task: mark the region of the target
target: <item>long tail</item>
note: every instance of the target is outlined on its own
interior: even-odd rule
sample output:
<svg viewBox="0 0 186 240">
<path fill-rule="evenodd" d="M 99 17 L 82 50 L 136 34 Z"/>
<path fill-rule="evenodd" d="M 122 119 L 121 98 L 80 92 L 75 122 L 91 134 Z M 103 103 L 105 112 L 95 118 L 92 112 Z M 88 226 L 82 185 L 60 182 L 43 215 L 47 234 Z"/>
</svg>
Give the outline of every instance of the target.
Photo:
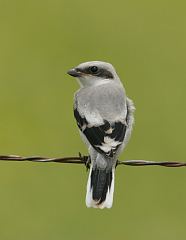
<svg viewBox="0 0 186 240">
<path fill-rule="evenodd" d="M 87 186 L 86 203 L 87 207 L 91 207 L 103 209 L 104 208 L 111 208 L 112 206 L 113 201 L 114 185 L 114 178 L 115 168 L 113 168 L 109 170 L 103 169 L 103 170 L 96 167 L 93 169 L 91 165 Z"/>
</svg>

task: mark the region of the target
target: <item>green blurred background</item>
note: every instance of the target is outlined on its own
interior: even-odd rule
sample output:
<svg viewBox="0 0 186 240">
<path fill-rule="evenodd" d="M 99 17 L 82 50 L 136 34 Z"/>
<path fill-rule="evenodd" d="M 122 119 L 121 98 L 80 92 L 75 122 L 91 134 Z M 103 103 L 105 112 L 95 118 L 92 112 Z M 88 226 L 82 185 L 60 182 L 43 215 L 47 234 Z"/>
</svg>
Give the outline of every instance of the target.
<svg viewBox="0 0 186 240">
<path fill-rule="evenodd" d="M 186 113 L 185 101 L 186 79 L 186 4 L 184 0 L 173 1 L 163 0 L 149 1 L 145 0 L 119 1 L 106 1 L 34 0 L 30 1 L 18 0 L 0 0 L 0 145 L 0 154 L 39 155 L 55 157 L 77 155 L 78 151 L 87 154 L 86 148 L 80 139 L 72 111 L 73 95 L 79 86 L 75 80 L 65 73 L 68 69 L 84 61 L 101 60 L 111 62 L 116 68 L 123 81 L 128 94 L 136 104 L 135 125 L 131 140 L 120 159 L 136 159 L 186 161 L 185 155 Z M 181 240 L 186 238 L 186 169 L 155 167 L 119 167 L 117 171 L 113 209 L 106 210 L 87 209 L 85 205 L 85 193 L 87 174 L 83 166 L 57 164 L 0 162 L 0 239 L 4 240 L 77 239 L 101 240 L 118 239 L 140 240 L 149 239 L 158 239 Z"/>
</svg>

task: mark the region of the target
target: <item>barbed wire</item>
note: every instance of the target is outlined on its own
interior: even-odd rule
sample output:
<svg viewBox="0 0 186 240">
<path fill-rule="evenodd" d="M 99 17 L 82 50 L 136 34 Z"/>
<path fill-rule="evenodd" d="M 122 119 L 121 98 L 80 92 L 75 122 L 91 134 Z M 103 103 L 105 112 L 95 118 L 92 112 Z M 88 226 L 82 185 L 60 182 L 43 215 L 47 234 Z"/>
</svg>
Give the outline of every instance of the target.
<svg viewBox="0 0 186 240">
<path fill-rule="evenodd" d="M 79 164 L 84 164 L 88 170 L 89 166 L 90 168 L 90 157 L 88 156 L 84 156 L 79 153 L 79 156 L 75 157 L 66 157 L 54 158 L 38 156 L 32 156 L 28 157 L 13 155 L 0 155 L 0 161 L 22 161 L 41 162 L 51 162 L 60 163 Z M 122 161 L 118 160 L 117 163 L 117 167 L 118 165 L 135 166 L 154 166 L 173 167 L 186 167 L 186 162 L 178 162 L 172 161 L 174 162 L 168 161 L 161 161 L 161 162 L 142 160 L 128 160 Z"/>
</svg>

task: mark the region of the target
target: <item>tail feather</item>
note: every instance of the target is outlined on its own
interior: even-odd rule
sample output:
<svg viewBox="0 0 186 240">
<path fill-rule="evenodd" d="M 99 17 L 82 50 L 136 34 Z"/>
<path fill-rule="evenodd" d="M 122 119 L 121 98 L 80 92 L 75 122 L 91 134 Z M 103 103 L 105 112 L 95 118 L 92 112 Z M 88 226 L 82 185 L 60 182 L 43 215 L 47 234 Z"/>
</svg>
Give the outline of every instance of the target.
<svg viewBox="0 0 186 240">
<path fill-rule="evenodd" d="M 111 208 L 112 206 L 113 199 L 114 185 L 114 176 L 115 168 L 109 170 L 109 171 L 105 169 L 104 170 L 96 168 L 94 169 L 91 167 L 88 180 L 87 187 L 86 203 L 87 207 L 101 208 Z"/>
</svg>

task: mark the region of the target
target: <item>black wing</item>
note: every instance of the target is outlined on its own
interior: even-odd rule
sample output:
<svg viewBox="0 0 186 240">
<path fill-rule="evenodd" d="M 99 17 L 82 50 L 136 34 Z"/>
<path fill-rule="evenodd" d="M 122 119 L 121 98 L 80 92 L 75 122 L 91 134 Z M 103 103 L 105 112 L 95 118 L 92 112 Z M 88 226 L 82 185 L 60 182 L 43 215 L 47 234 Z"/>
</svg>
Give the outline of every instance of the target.
<svg viewBox="0 0 186 240">
<path fill-rule="evenodd" d="M 89 123 L 87 122 L 86 118 L 81 116 L 78 111 L 76 107 L 74 110 L 74 115 L 76 119 L 79 128 L 85 135 L 89 142 L 96 151 L 107 156 L 108 157 L 113 157 L 119 147 L 123 142 L 125 135 L 127 127 L 127 125 L 121 122 L 110 123 L 106 120 L 104 120 L 104 124 L 94 127 L 93 126 L 89 127 Z"/>
</svg>

